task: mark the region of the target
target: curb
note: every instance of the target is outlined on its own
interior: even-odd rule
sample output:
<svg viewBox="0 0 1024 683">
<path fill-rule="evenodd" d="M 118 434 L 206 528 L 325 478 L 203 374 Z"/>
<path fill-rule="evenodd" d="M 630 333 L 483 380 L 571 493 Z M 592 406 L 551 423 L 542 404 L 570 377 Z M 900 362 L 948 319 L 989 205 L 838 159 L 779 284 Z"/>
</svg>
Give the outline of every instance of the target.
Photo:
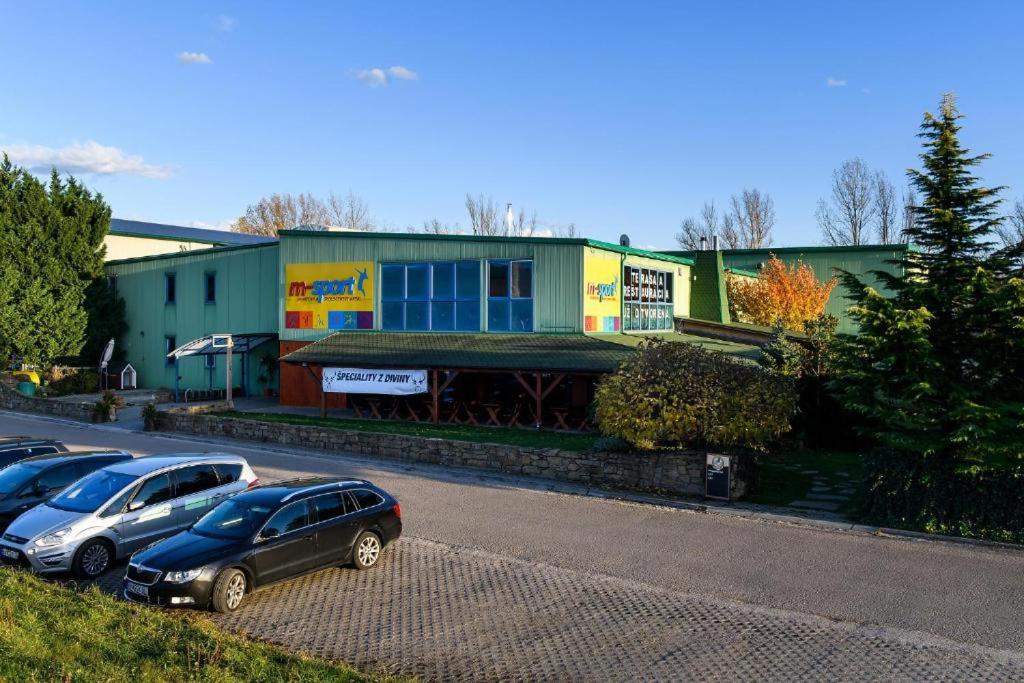
<svg viewBox="0 0 1024 683">
<path fill-rule="evenodd" d="M 446 472 L 460 477 L 499 482 L 514 488 L 619 501 L 626 503 L 656 506 L 696 514 L 704 514 L 751 520 L 775 524 L 896 540 L 953 544 L 1024 553 L 1024 545 L 995 541 L 935 534 L 895 528 L 865 525 L 842 519 L 818 519 L 790 513 L 791 508 L 777 508 L 777 512 L 746 507 L 741 503 L 714 503 L 676 498 L 670 498 L 624 490 L 591 488 L 586 486 L 522 475 L 516 475 L 466 467 L 447 467 Z M 393 459 L 373 459 L 368 456 L 300 447 L 293 449 L 279 448 L 266 443 L 241 439 L 217 438 L 180 432 L 149 432 L 78 421 L 54 416 L 0 409 L 0 415 L 41 420 L 74 427 L 184 441 L 222 445 L 226 443 L 251 443 L 260 450 L 287 455 L 310 455 L 320 457 L 342 457 L 372 462 L 376 466 L 401 469 L 407 471 L 432 466 L 427 463 L 416 463 Z"/>
</svg>

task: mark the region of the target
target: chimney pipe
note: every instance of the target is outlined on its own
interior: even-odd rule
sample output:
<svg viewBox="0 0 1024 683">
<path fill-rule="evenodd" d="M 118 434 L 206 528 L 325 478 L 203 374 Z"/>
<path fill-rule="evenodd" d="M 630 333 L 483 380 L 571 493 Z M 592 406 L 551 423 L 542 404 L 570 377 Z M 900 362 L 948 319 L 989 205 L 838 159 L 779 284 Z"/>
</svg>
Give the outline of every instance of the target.
<svg viewBox="0 0 1024 683">
<path fill-rule="evenodd" d="M 716 234 L 712 238 L 712 247 L 715 252 L 719 251 L 719 238 Z"/>
<path fill-rule="evenodd" d="M 706 251 L 708 246 L 707 241 L 707 237 L 705 236 L 701 236 L 700 239 L 700 248 L 699 246 L 700 251 Z"/>
</svg>

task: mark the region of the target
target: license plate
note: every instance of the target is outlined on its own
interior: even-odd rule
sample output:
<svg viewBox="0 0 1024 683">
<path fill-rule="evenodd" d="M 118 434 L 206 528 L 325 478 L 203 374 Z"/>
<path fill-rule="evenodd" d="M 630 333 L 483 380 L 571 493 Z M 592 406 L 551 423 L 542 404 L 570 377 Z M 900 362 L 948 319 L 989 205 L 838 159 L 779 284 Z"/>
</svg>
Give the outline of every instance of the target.
<svg viewBox="0 0 1024 683">
<path fill-rule="evenodd" d="M 148 598 L 148 587 L 128 580 L 126 587 L 126 592 L 139 596 Z"/>
<path fill-rule="evenodd" d="M 6 548 L 2 548 L 2 555 L 7 558 L 13 560 L 18 560 L 20 556 L 18 551 L 12 549 Z"/>
</svg>

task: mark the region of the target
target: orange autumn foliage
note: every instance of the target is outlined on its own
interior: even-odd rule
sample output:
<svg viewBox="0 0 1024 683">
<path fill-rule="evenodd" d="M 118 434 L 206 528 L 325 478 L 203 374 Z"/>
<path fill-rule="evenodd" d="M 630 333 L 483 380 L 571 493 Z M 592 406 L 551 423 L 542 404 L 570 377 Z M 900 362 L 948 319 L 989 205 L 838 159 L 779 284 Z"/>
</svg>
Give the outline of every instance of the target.
<svg viewBox="0 0 1024 683">
<path fill-rule="evenodd" d="M 790 267 L 773 255 L 761 271 L 757 280 L 736 276 L 727 277 L 727 288 L 729 300 L 737 315 L 739 321 L 764 326 L 773 326 L 781 319 L 783 326 L 788 330 L 803 331 L 804 323 L 821 315 L 832 291 L 838 282 L 834 277 L 823 283 L 816 278 L 812 269 L 801 261 Z"/>
</svg>

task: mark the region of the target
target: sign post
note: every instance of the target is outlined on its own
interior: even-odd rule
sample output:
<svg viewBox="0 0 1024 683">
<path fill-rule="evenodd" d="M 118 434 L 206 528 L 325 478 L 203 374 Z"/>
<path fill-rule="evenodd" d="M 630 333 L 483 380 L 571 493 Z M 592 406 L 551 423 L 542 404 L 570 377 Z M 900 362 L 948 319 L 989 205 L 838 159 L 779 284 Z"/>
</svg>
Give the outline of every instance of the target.
<svg viewBox="0 0 1024 683">
<path fill-rule="evenodd" d="M 706 457 L 706 482 L 705 498 L 730 501 L 731 481 L 731 458 L 727 456 L 708 453 Z"/>
<path fill-rule="evenodd" d="M 212 341 L 211 345 L 213 349 L 221 348 L 225 349 L 226 359 L 226 401 L 229 406 L 233 408 L 233 368 L 232 359 L 233 339 L 230 334 L 216 334 L 212 336 Z"/>
</svg>

